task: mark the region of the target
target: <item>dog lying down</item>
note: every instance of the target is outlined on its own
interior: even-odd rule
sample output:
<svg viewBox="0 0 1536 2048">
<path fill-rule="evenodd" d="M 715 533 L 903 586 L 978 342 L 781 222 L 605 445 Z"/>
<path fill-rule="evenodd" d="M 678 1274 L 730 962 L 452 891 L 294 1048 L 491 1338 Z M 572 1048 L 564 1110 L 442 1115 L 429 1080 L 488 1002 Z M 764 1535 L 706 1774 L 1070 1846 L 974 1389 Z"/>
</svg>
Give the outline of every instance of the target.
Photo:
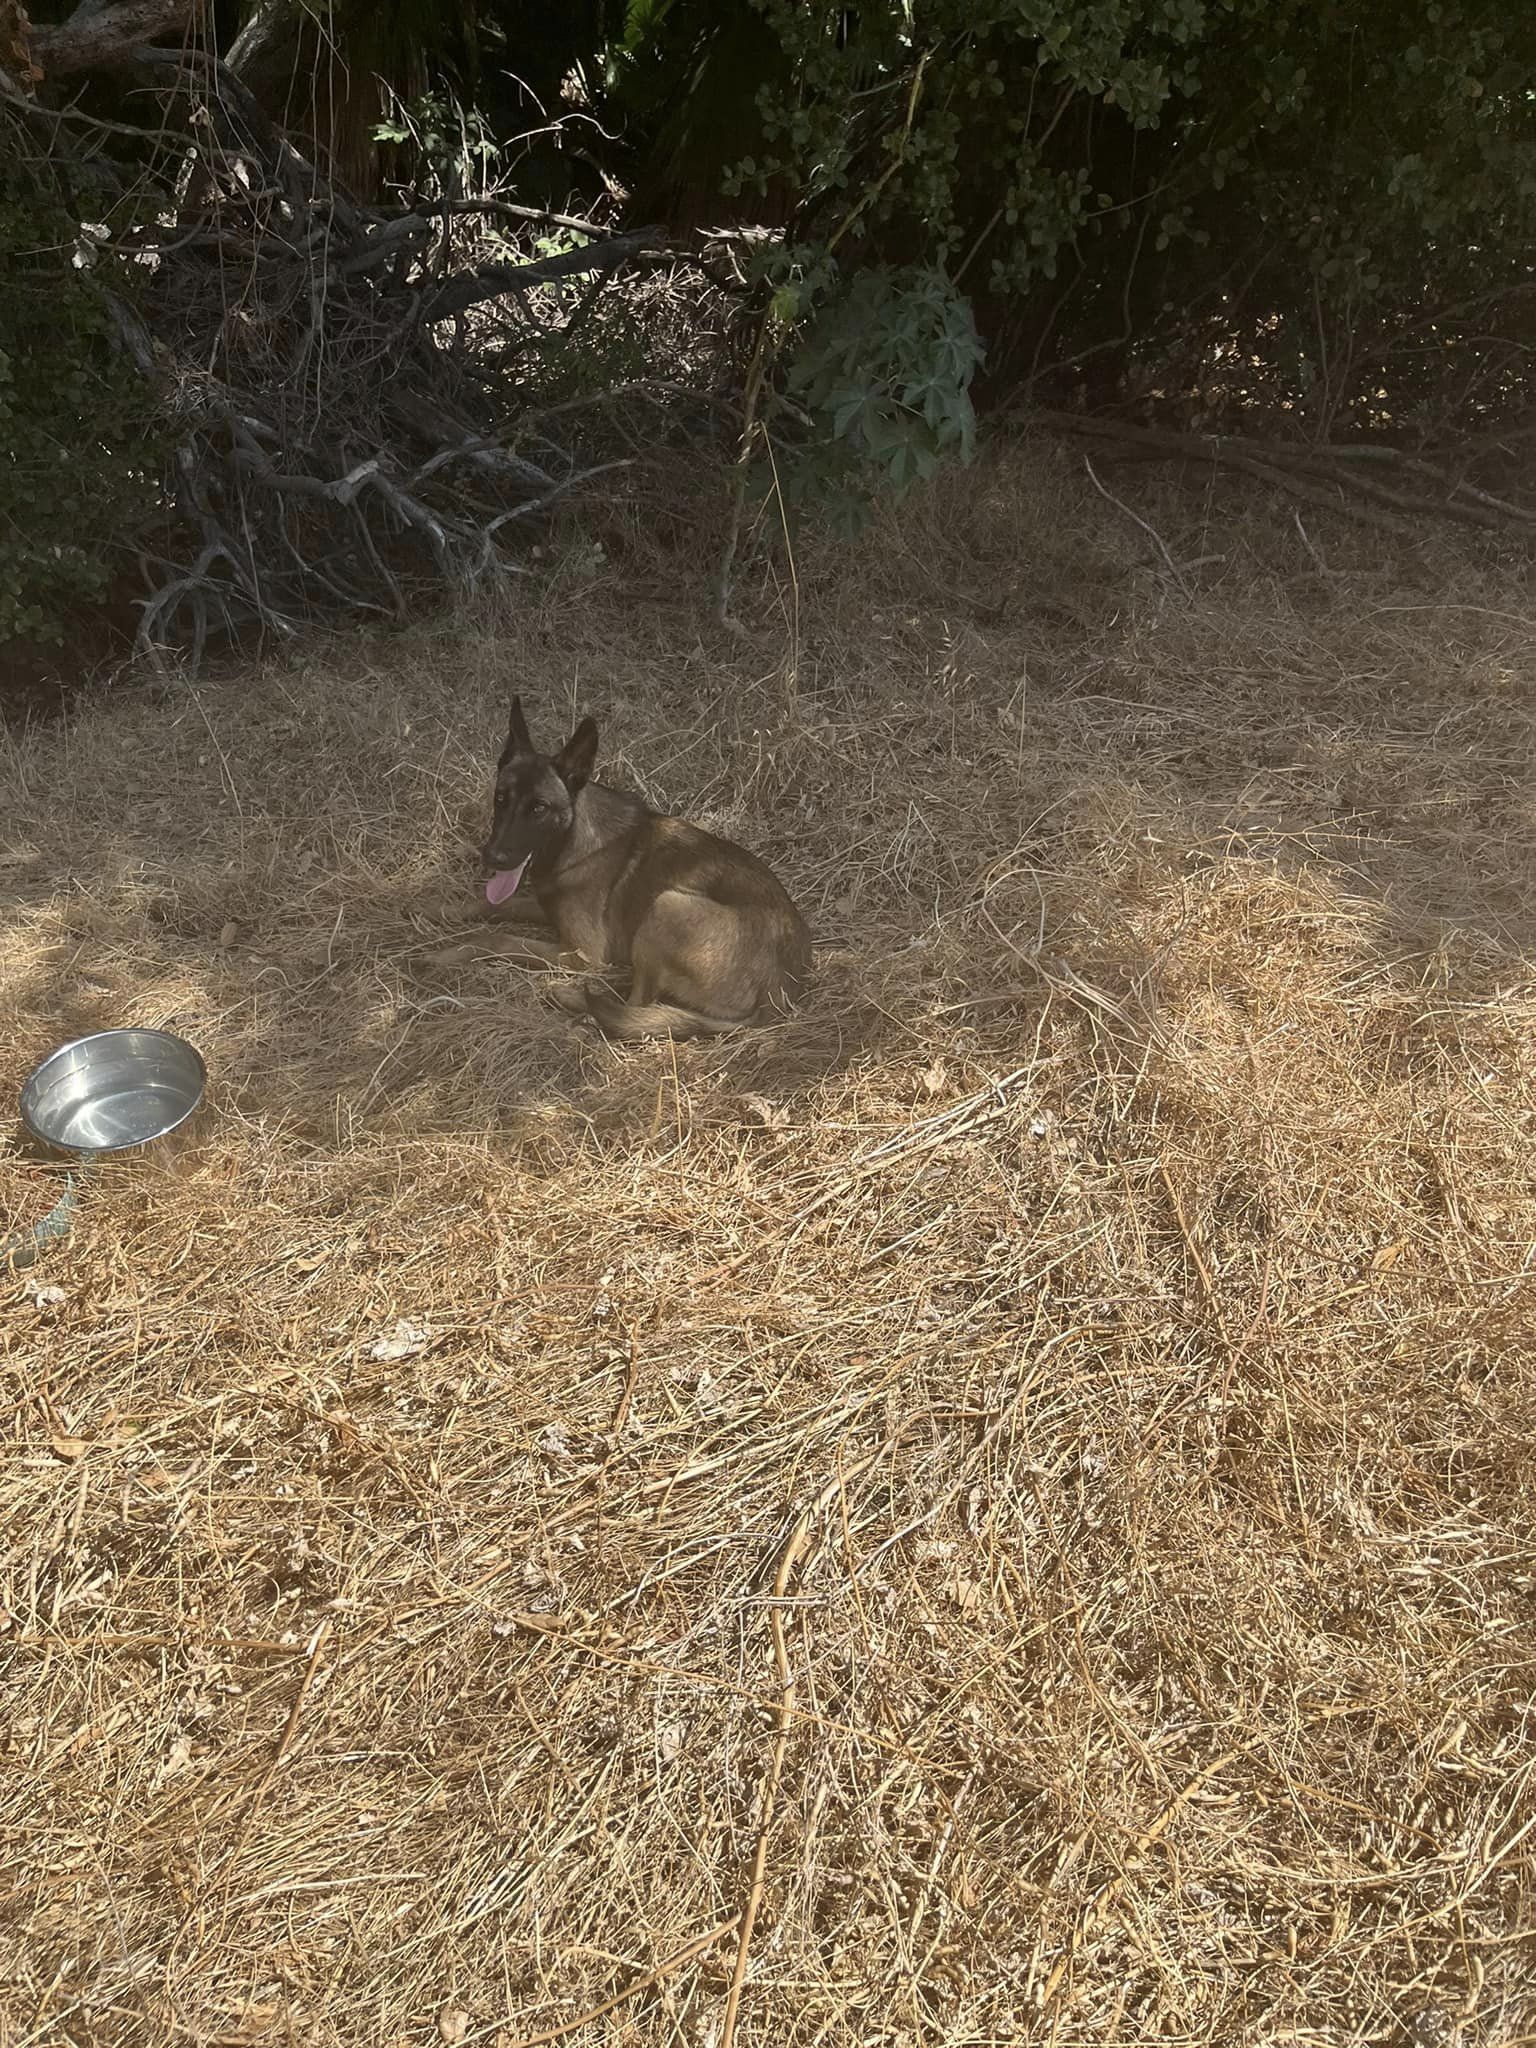
<svg viewBox="0 0 1536 2048">
<path fill-rule="evenodd" d="M 439 965 L 458 964 L 488 950 L 523 960 L 578 965 L 630 980 L 627 1000 L 589 982 L 560 999 L 614 1037 L 692 1036 L 765 1023 L 783 1015 L 800 994 L 811 965 L 809 930 L 780 882 L 754 854 L 678 819 L 655 814 L 636 796 L 590 780 L 599 741 L 596 723 L 586 717 L 556 755 L 541 754 L 534 747 L 518 698 L 513 699 L 506 742 L 497 765 L 492 826 L 483 855 L 488 903 L 507 905 L 520 888 L 530 889 L 555 938 L 510 931 L 433 956 Z"/>
</svg>

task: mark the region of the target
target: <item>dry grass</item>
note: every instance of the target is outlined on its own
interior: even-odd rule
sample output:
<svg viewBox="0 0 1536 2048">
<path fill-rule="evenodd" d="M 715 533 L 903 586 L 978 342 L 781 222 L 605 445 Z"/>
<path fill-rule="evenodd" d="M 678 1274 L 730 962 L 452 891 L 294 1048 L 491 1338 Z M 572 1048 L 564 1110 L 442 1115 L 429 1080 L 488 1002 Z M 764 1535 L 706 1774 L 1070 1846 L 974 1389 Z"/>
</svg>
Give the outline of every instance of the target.
<svg viewBox="0 0 1536 2048">
<path fill-rule="evenodd" d="M 868 2044 L 1513 2043 L 1536 2039 L 1536 1549 L 1533 1544 L 1536 1041 L 1532 623 L 1519 570 L 1290 524 L 1288 509 L 1126 491 L 1182 561 L 1219 551 L 1180 591 L 1136 527 L 1038 448 L 994 462 L 847 552 L 809 552 L 746 644 L 714 634 L 697 541 L 668 557 L 619 531 L 595 583 L 568 564 L 524 613 L 164 692 L 125 692 L 0 754 L 0 1085 L 77 1027 L 132 1019 L 184 1027 L 209 1056 L 212 1100 L 186 1145 L 100 1172 L 73 1243 L 0 1293 L 4 1409 L 3 2042 Z M 511 684 L 554 726 L 576 698 L 605 715 L 615 772 L 773 854 L 828 942 L 807 1011 L 757 1042 L 616 1050 L 578 1032 L 513 968 L 432 979 L 418 961 L 470 904 L 466 848 Z M 0 1227 L 41 1213 L 49 1175 L 0 1154 Z M 376 1351 L 402 1320 L 426 1336 L 409 1357 Z"/>
</svg>

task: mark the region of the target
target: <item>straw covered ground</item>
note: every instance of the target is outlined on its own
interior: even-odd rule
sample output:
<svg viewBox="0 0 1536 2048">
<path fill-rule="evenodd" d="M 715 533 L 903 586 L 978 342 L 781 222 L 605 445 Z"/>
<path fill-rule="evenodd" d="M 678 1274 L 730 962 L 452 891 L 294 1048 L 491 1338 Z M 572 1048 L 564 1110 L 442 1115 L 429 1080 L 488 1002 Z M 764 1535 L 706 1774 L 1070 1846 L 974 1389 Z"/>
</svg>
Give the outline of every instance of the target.
<svg viewBox="0 0 1536 2048">
<path fill-rule="evenodd" d="M 126 686 L 0 748 L 0 1088 L 62 1036 L 114 1021 L 169 1023 L 207 1053 L 210 1101 L 186 1137 L 91 1179 L 74 1239 L 1 1287 L 0 2040 L 42 2043 L 658 2043 L 690 2048 L 1181 2042 L 1509 2047 L 1536 2039 L 1536 1314 L 1535 650 L 1527 571 L 1432 534 L 1397 540 L 1257 499 L 1107 477 L 1172 556 L 1049 445 L 1025 443 L 739 598 L 744 637 L 713 623 L 707 579 L 718 501 L 695 502 L 670 538 L 613 514 L 602 554 L 573 538 L 506 614 L 336 645 L 205 683 Z M 604 720 L 607 772 L 768 854 L 815 922 L 820 966 L 802 1015 L 756 1040 L 615 1048 L 576 1028 L 525 971 L 424 960 L 477 915 L 471 851 L 511 688 L 551 738 L 579 704 Z M 5 1140 L 0 1229 L 42 1214 L 57 1180 Z"/>
</svg>

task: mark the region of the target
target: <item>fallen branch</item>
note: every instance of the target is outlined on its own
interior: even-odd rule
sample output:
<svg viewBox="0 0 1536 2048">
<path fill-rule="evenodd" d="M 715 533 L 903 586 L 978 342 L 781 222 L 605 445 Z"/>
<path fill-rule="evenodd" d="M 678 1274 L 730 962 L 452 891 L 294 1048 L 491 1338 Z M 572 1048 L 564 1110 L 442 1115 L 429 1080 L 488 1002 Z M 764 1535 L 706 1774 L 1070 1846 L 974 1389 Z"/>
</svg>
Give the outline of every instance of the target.
<svg viewBox="0 0 1536 2048">
<path fill-rule="evenodd" d="M 774 1747 L 762 1798 L 761 1815 L 748 1896 L 739 1918 L 739 1939 L 720 2034 L 720 2048 L 732 2048 L 755 1923 L 766 1888 L 766 1865 L 771 1828 L 794 1716 L 796 1683 L 784 1629 L 783 1604 L 811 1534 L 813 1511 L 801 1514 L 781 1552 L 775 1574 L 770 1619 L 781 1696 L 775 1719 Z"/>
<path fill-rule="evenodd" d="M 565 263 L 568 257 L 611 246 L 615 240 L 628 243 L 634 236 L 614 237 L 598 224 L 548 210 L 524 206 L 492 197 L 414 203 L 411 211 L 384 223 L 350 262 L 363 268 L 403 245 L 429 241 L 439 232 L 444 219 L 474 217 L 505 220 L 518 226 L 543 225 L 586 237 L 583 248 L 517 268 L 520 274 L 546 263 Z M 551 271 L 529 282 L 549 281 L 554 276 L 573 273 Z M 655 246 L 650 237 L 660 231 L 643 231 L 646 247 Z"/>
<path fill-rule="evenodd" d="M 522 292 L 541 284 L 600 273 L 609 278 L 643 251 L 658 246 L 659 230 L 645 229 L 587 244 L 583 248 L 519 265 L 488 265 L 447 280 L 428 300 L 421 316 L 428 322 L 438 322 L 510 292 Z"/>
<path fill-rule="evenodd" d="M 1084 466 L 1090 481 L 1101 496 L 1127 516 L 1150 537 L 1158 549 L 1171 575 L 1185 596 L 1189 595 L 1188 586 L 1160 534 L 1142 517 L 1107 489 L 1094 471 L 1091 461 L 1085 456 Z"/>
<path fill-rule="evenodd" d="M 1526 532 L 1536 524 L 1536 508 L 1484 491 L 1459 473 L 1382 443 L 1308 445 L 1268 442 L 1240 436 L 1190 433 L 1066 413 L 1047 412 L 1031 415 L 1058 430 L 1093 439 L 1148 459 L 1197 460 L 1246 473 L 1308 502 L 1317 503 L 1397 535 L 1412 532 L 1411 520 L 1435 516 L 1496 533 Z"/>
</svg>

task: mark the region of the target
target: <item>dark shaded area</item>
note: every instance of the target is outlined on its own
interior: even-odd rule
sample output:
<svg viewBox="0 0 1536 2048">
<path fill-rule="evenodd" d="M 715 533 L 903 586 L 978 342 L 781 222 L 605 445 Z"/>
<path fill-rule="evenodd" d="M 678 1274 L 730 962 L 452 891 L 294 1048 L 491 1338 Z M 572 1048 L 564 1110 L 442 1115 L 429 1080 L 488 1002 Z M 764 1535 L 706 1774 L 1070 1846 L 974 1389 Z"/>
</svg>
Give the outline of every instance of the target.
<svg viewBox="0 0 1536 2048">
<path fill-rule="evenodd" d="M 114 602 L 76 612 L 69 620 L 60 642 L 51 644 L 15 639 L 0 643 L 0 726 L 18 730 L 35 723 L 45 723 L 62 714 L 75 696 L 131 658 L 137 615 L 130 596 L 124 591 Z"/>
</svg>

